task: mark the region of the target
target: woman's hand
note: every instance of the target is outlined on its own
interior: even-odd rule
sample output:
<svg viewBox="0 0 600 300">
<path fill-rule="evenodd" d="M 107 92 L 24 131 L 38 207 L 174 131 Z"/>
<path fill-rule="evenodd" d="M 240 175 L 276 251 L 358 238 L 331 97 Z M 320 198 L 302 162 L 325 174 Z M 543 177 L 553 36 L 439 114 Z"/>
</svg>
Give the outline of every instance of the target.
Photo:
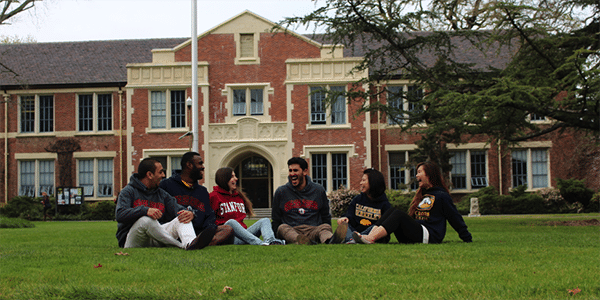
<svg viewBox="0 0 600 300">
<path fill-rule="evenodd" d="M 339 225 L 343 223 L 348 223 L 349 219 L 346 217 L 341 217 L 343 218 L 339 218 L 337 221 L 338 226 Z"/>
</svg>

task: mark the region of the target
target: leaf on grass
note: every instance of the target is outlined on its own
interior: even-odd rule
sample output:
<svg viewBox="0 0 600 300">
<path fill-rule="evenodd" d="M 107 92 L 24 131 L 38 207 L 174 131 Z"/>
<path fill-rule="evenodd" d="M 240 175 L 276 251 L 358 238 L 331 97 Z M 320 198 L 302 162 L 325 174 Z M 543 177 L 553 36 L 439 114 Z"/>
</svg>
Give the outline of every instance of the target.
<svg viewBox="0 0 600 300">
<path fill-rule="evenodd" d="M 96 265 L 95 264 L 94 268 L 99 268 L 103 266 L 100 264 Z"/>
<path fill-rule="evenodd" d="M 225 286 L 222 291 L 221 294 L 222 292 L 222 294 L 227 292 L 228 290 L 232 290 L 232 288 L 228 286 Z"/>
<path fill-rule="evenodd" d="M 581 292 L 581 289 L 577 288 L 573 289 L 568 289 L 568 293 L 571 295 L 575 295 L 580 292 Z"/>
</svg>

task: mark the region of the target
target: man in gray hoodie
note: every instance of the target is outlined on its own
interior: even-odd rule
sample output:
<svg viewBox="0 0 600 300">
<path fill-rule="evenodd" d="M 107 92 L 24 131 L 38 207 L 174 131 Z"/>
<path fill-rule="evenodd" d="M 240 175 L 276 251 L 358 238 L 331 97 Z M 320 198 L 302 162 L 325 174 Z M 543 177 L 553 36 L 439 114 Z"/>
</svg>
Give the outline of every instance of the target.
<svg viewBox="0 0 600 300">
<path fill-rule="evenodd" d="M 192 223 L 194 216 L 193 212 L 187 210 L 165 191 L 159 188 L 159 183 L 165 176 L 165 172 L 160 162 L 151 158 L 146 158 L 141 161 L 138 167 L 138 173 L 131 175 L 129 184 L 119 192 L 115 214 L 118 225 L 116 236 L 120 246 L 125 248 L 174 246 L 189 250 L 201 249 L 209 243 L 214 234 L 214 228 L 211 232 L 206 230 L 196 236 Z"/>
<path fill-rule="evenodd" d="M 329 202 L 325 190 L 321 185 L 314 183 L 308 175 L 308 164 L 303 158 L 297 157 L 293 157 L 288 162 L 288 183 L 278 188 L 275 192 L 272 205 L 272 223 L 273 231 L 277 233 L 278 238 L 285 239 L 288 244 L 296 243 L 297 244 L 340 243 L 344 237 L 342 234 L 333 235 L 331 224 L 331 215 L 329 209 Z"/>
</svg>

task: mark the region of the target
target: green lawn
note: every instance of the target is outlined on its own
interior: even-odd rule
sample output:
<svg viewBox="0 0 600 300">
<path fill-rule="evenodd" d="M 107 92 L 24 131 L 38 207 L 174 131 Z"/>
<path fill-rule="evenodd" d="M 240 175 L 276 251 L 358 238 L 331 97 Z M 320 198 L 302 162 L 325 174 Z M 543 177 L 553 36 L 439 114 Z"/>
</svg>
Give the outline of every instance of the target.
<svg viewBox="0 0 600 300">
<path fill-rule="evenodd" d="M 548 226 L 547 221 L 552 221 L 600 218 L 598 213 L 580 215 L 465 218 L 475 242 L 468 244 L 462 242 L 450 227 L 444 244 L 435 245 L 400 245 L 393 239 L 389 245 L 351 245 L 221 246 L 192 251 L 170 248 L 122 249 L 117 247 L 115 222 L 35 222 L 36 228 L 0 229 L 0 299 L 205 299 L 228 298 L 271 299 L 524 299 L 600 299 L 600 226 Z M 568 291 L 579 288 L 580 292 L 572 296 Z M 226 285 L 232 289 L 222 294 Z M 114 255 L 122 251 L 130 255 Z"/>
</svg>

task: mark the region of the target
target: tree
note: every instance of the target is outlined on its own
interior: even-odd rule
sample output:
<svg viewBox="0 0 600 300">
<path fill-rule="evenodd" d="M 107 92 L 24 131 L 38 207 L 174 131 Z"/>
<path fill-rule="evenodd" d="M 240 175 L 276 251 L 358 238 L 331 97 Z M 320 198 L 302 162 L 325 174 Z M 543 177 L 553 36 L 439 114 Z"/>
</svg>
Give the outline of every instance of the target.
<svg viewBox="0 0 600 300">
<path fill-rule="evenodd" d="M 360 112 L 379 110 L 401 125 L 403 131 L 418 131 L 424 134 L 420 147 L 432 147 L 442 152 L 427 154 L 442 165 L 447 165 L 444 143 L 459 143 L 472 135 L 483 134 L 496 141 L 518 142 L 566 128 L 573 128 L 597 134 L 600 130 L 600 2 L 589 0 L 516 0 L 506 1 L 484 0 L 425 1 L 417 0 L 326 0 L 324 4 L 305 16 L 285 18 L 279 25 L 285 28 L 312 25 L 325 30 L 321 38 L 329 43 L 345 45 L 364 59 L 357 69 L 362 71 L 368 69 L 370 76 L 356 83 L 358 87 L 364 84 L 382 87 L 365 91 L 353 89 L 347 93 L 349 101 L 363 101 L 363 108 Z M 373 95 L 391 93 L 385 86 L 386 80 L 404 78 L 412 81 L 426 92 L 422 98 L 411 97 L 405 92 L 400 96 L 420 109 L 407 110 L 368 99 L 377 99 Z M 552 120 L 549 125 L 530 122 L 530 115 Z M 468 57 L 463 57 L 464 52 L 484 58 L 474 62 Z M 424 122 L 427 126 L 415 126 Z"/>
<path fill-rule="evenodd" d="M 0 9 L 1 7 L 0 16 L 0 25 L 5 25 L 7 20 L 13 17 L 19 13 L 23 12 L 32 8 L 33 8 L 36 0 L 0 0 Z"/>
</svg>

